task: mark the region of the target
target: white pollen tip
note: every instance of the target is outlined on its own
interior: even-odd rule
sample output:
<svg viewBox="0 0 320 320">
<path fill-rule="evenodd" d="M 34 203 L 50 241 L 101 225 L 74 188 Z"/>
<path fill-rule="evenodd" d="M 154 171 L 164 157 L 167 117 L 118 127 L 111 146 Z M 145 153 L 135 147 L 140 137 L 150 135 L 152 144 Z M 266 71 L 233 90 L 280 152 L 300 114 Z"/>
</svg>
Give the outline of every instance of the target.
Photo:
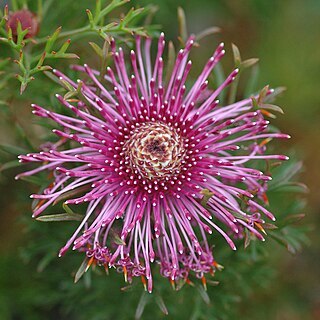
<svg viewBox="0 0 320 320">
<path fill-rule="evenodd" d="M 59 94 L 55 94 L 55 97 L 58 98 L 59 98 Z"/>
</svg>

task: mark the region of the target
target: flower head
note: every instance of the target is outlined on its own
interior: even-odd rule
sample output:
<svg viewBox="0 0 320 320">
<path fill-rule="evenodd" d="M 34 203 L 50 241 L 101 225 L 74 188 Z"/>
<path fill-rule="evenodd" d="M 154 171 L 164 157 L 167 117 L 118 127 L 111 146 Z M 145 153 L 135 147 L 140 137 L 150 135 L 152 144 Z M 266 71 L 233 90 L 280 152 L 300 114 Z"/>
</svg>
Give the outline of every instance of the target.
<svg viewBox="0 0 320 320">
<path fill-rule="evenodd" d="M 21 29 L 24 30 L 28 29 L 28 33 L 25 36 L 25 38 L 30 38 L 36 36 L 39 31 L 39 22 L 36 15 L 32 12 L 26 9 L 23 9 L 9 14 L 8 20 L 7 23 L 7 28 L 10 28 L 12 31 L 12 35 L 15 37 L 19 36 L 18 35 L 18 23 L 21 23 Z"/>
<path fill-rule="evenodd" d="M 228 105 L 220 105 L 217 99 L 222 90 L 232 82 L 238 73 L 238 69 L 233 70 L 223 83 L 214 90 L 208 89 L 208 77 L 225 52 L 221 43 L 193 84 L 186 84 L 192 63 L 187 59 L 195 39 L 190 37 L 184 48 L 178 52 L 168 83 L 163 80 L 164 66 L 162 55 L 165 47 L 164 34 L 160 35 L 157 54 L 153 63 L 150 52 L 151 39 L 147 38 L 143 44 L 140 37 L 136 37 L 136 51 L 132 51 L 129 58 L 112 41 L 113 67 L 108 67 L 102 83 L 98 79 L 99 73 L 86 65 L 72 67 L 86 74 L 88 80 L 75 82 L 57 70 L 53 71 L 56 76 L 76 89 L 81 90 L 82 100 L 67 99 L 57 94 L 57 98 L 66 111 L 60 114 L 32 104 L 34 115 L 54 120 L 61 128 L 52 130 L 61 140 L 40 152 L 20 156 L 21 162 L 36 162 L 40 164 L 37 168 L 19 175 L 32 175 L 45 170 L 53 173 L 53 183 L 41 194 L 35 194 L 30 197 L 39 200 L 32 216 L 37 217 L 50 205 L 69 196 L 65 203 L 75 205 L 87 203 L 86 212 L 81 223 L 60 252 L 61 257 L 71 246 L 74 250 L 85 251 L 88 258 L 107 267 L 113 267 L 124 274 L 128 281 L 137 276 L 147 279 L 148 291 L 152 290 L 151 264 L 157 261 L 162 275 L 174 282 L 182 279 L 186 281 L 193 275 L 202 279 L 209 272 L 214 272 L 217 264 L 213 257 L 210 239 L 220 232 L 232 249 L 236 249 L 231 237 L 246 229 L 263 241 L 261 231 L 264 216 L 274 221 L 274 217 L 264 206 L 263 196 L 270 177 L 252 166 L 256 160 L 286 160 L 286 156 L 266 154 L 266 142 L 273 138 L 288 138 L 288 135 L 270 132 L 262 112 L 254 108 L 251 98 Z M 73 195 L 78 191 L 81 195 L 70 199 L 71 190 Z"/>
</svg>

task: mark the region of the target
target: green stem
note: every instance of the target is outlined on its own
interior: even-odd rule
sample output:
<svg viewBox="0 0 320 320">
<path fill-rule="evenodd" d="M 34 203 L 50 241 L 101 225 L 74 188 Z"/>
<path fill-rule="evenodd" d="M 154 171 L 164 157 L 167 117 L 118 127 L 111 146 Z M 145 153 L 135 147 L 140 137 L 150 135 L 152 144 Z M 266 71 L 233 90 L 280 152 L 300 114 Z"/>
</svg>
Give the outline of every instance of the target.
<svg viewBox="0 0 320 320">
<path fill-rule="evenodd" d="M 239 81 L 240 73 L 239 73 L 237 77 L 233 82 L 231 85 L 229 93 L 228 101 L 227 104 L 229 105 L 235 102 L 236 98 L 237 90 Z"/>
</svg>

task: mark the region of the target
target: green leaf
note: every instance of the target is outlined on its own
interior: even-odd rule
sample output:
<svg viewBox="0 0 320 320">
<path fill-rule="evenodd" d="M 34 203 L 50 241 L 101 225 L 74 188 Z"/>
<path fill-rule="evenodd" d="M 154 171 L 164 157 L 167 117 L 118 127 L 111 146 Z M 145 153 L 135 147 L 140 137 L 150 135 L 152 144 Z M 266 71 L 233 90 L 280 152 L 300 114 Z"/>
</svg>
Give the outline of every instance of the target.
<svg viewBox="0 0 320 320">
<path fill-rule="evenodd" d="M 275 190 L 275 189 L 285 185 L 293 178 L 293 176 L 300 172 L 302 168 L 302 162 L 290 162 L 278 169 L 277 174 L 276 172 L 273 176 L 273 180 L 269 183 L 269 191 L 271 191 Z"/>
<path fill-rule="evenodd" d="M 240 68 L 241 68 L 245 69 L 253 66 L 258 63 L 259 59 L 257 58 L 251 58 L 249 59 L 248 59 L 244 61 L 241 62 Z"/>
<path fill-rule="evenodd" d="M 67 212 L 66 213 L 70 214 L 74 214 L 73 210 L 65 203 L 62 204 L 63 209 Z"/>
<path fill-rule="evenodd" d="M 0 69 L 3 69 L 7 64 L 8 66 L 8 62 L 9 63 L 11 59 L 10 58 L 6 58 L 4 59 L 0 59 Z"/>
<path fill-rule="evenodd" d="M 270 110 L 278 112 L 282 114 L 284 114 L 284 113 L 281 107 L 280 107 L 276 105 L 270 104 L 261 104 L 261 108 Z"/>
<path fill-rule="evenodd" d="M 123 245 L 127 245 L 126 244 L 120 237 L 117 233 L 113 232 L 111 232 L 112 236 L 112 239 L 115 244 L 125 246 Z"/>
<path fill-rule="evenodd" d="M 69 38 L 68 40 L 64 42 L 64 43 L 61 47 L 57 53 L 57 54 L 61 54 L 65 53 L 69 46 L 70 46 L 71 41 Z"/>
<path fill-rule="evenodd" d="M 18 46 L 22 45 L 23 47 L 23 43 L 22 42 L 24 38 L 28 32 L 29 31 L 28 29 L 22 30 L 22 26 L 20 21 L 18 21 L 17 30 L 17 40 L 16 42 Z"/>
<path fill-rule="evenodd" d="M 214 192 L 209 191 L 211 190 L 206 189 L 202 189 L 200 193 L 203 194 L 203 197 L 200 202 L 203 207 L 206 207 L 209 200 L 214 194 Z"/>
<path fill-rule="evenodd" d="M 209 305 L 211 301 L 210 302 L 210 298 L 207 292 L 203 286 L 201 285 L 197 285 L 197 288 L 199 292 L 201 297 L 206 304 Z"/>
<path fill-rule="evenodd" d="M 269 85 L 265 86 L 260 92 L 257 100 L 257 105 L 260 107 L 262 104 L 267 95 L 267 94 L 270 89 L 269 90 Z"/>
<path fill-rule="evenodd" d="M 285 91 L 286 91 L 286 87 L 278 87 L 273 89 L 275 90 L 267 96 L 264 101 L 266 102 L 270 102 L 275 100 L 276 97 L 280 95 Z"/>
<path fill-rule="evenodd" d="M 91 27 L 93 28 L 95 24 L 92 12 L 88 9 L 86 11 L 90 24 Z"/>
<path fill-rule="evenodd" d="M 185 13 L 182 7 L 178 7 L 178 18 L 179 30 L 179 34 L 180 40 L 184 43 L 187 41 L 188 37 L 188 35 L 187 26 Z"/>
<path fill-rule="evenodd" d="M 83 220 L 83 216 L 78 214 L 72 213 L 64 213 L 60 214 L 54 214 L 41 216 L 35 219 L 42 222 L 46 222 L 69 221 L 81 221 Z"/>
<path fill-rule="evenodd" d="M 77 54 L 71 53 L 62 53 L 64 54 L 60 54 L 56 57 L 58 58 L 71 59 L 80 59 L 80 58 Z"/>
<path fill-rule="evenodd" d="M 4 144 L 0 144 L 0 150 L 1 150 L 16 156 L 22 154 L 26 153 L 27 151 L 23 148 L 11 145 Z"/>
<path fill-rule="evenodd" d="M 44 51 L 39 60 L 35 68 L 40 68 L 43 64 L 47 53 L 45 52 L 47 51 Z"/>
<path fill-rule="evenodd" d="M 35 176 L 21 176 L 20 179 L 25 181 L 30 182 L 37 185 L 42 186 L 43 186 L 44 182 L 43 179 L 40 178 Z"/>
<path fill-rule="evenodd" d="M 290 215 L 286 216 L 283 220 L 277 223 L 278 227 L 281 228 L 282 228 L 289 225 L 299 223 L 305 216 L 305 214 L 293 214 L 295 215 Z"/>
<path fill-rule="evenodd" d="M 196 40 L 199 41 L 206 37 L 211 35 L 214 34 L 221 32 L 221 28 L 213 26 L 214 27 L 211 27 L 207 28 L 196 35 Z"/>
<path fill-rule="evenodd" d="M 168 310 L 164 302 L 163 298 L 159 295 L 157 295 L 156 298 L 156 302 L 158 306 L 163 313 L 163 314 L 168 315 Z"/>
<path fill-rule="evenodd" d="M 45 50 L 47 53 L 51 52 L 52 48 L 54 44 L 58 38 L 62 28 L 61 26 L 59 27 L 58 27 L 52 35 L 53 36 L 48 37 L 47 44 L 46 42 Z"/>
<path fill-rule="evenodd" d="M 121 27 L 125 27 L 137 17 L 144 11 L 144 8 L 134 9 L 132 8 L 123 19 L 121 19 L 120 25 Z"/>
<path fill-rule="evenodd" d="M 212 286 L 217 286 L 221 283 L 219 281 L 215 281 L 208 279 L 206 280 L 207 284 L 208 284 Z"/>
<path fill-rule="evenodd" d="M 213 72 L 216 79 L 216 84 L 217 86 L 221 85 L 224 81 L 225 79 L 225 75 L 221 62 L 219 62 L 214 69 Z M 225 101 L 226 90 L 222 90 L 222 91 L 219 95 L 218 99 L 220 100 L 220 104 L 223 105 L 224 105 Z"/>
<path fill-rule="evenodd" d="M 17 123 L 15 123 L 15 129 L 17 137 L 27 146 L 28 150 L 33 150 L 35 149 L 30 141 L 26 135 L 25 130 Z"/>
<path fill-rule="evenodd" d="M 75 275 L 74 282 L 75 283 L 77 283 L 83 275 L 87 270 L 89 259 L 86 257 L 83 261 L 76 273 Z"/>
<path fill-rule="evenodd" d="M 20 166 L 22 164 L 18 161 L 20 160 L 12 160 L 14 161 L 10 161 L 0 166 L 0 172 L 5 171 L 5 170 Z"/>
<path fill-rule="evenodd" d="M 309 190 L 307 186 L 305 184 L 297 182 L 287 182 L 272 188 L 272 191 L 290 192 L 303 193 L 307 193 Z"/>
<path fill-rule="evenodd" d="M 245 250 L 250 244 L 251 240 L 251 235 L 249 230 L 247 229 L 243 229 L 245 230 L 245 235 L 244 246 Z"/>
<path fill-rule="evenodd" d="M 101 48 L 95 43 L 93 42 L 89 42 L 89 44 L 99 57 L 101 58 L 103 57 L 103 53 Z"/>
<path fill-rule="evenodd" d="M 241 61 L 241 57 L 240 52 L 238 48 L 235 44 L 232 43 L 232 49 L 234 58 L 235 66 L 236 67 L 240 67 Z"/>
<path fill-rule="evenodd" d="M 284 236 L 283 234 L 277 234 L 273 232 L 269 232 L 269 236 L 274 240 L 286 248 L 291 254 L 295 254 L 301 249 L 301 245 L 297 242 L 296 241 L 295 245 L 289 240 L 288 236 Z"/>
<path fill-rule="evenodd" d="M 98 23 L 101 11 L 101 0 L 96 0 L 96 3 L 94 17 L 94 23 L 96 24 Z"/>
<path fill-rule="evenodd" d="M 166 71 L 166 75 L 165 82 L 168 83 L 172 71 L 174 66 L 176 56 L 175 52 L 175 48 L 173 42 L 171 41 L 169 41 L 168 48 L 168 57 Z"/>
<path fill-rule="evenodd" d="M 37 266 L 37 272 L 41 272 L 48 266 L 50 262 L 56 258 L 56 255 L 51 252 L 48 252 L 39 262 Z"/>
<path fill-rule="evenodd" d="M 76 195 L 80 194 L 78 193 L 83 193 L 88 191 L 89 187 L 90 186 L 84 186 L 77 188 L 73 190 L 68 191 L 62 194 L 54 201 L 54 205 L 61 201 L 66 200 L 64 199 L 69 199 Z M 67 208 L 66 210 L 67 205 L 65 204 L 63 204 L 65 210 L 68 212 Z M 71 210 L 70 207 L 69 209 Z"/>
<path fill-rule="evenodd" d="M 263 226 L 263 228 L 269 230 L 273 230 L 278 229 L 278 226 L 275 225 L 271 223 L 264 223 Z"/>
<path fill-rule="evenodd" d="M 100 12 L 99 16 L 99 20 L 106 16 L 108 14 L 116 8 L 125 4 L 129 2 L 131 0 L 122 0 L 124 1 L 117 0 L 113 0 L 109 5 L 102 10 Z"/>
<path fill-rule="evenodd" d="M 135 320 L 140 320 L 143 313 L 146 305 L 148 301 L 148 294 L 145 292 L 143 292 L 139 301 L 138 305 L 136 309 L 135 316 Z"/>
<path fill-rule="evenodd" d="M 9 12 L 8 8 L 8 4 L 6 4 L 4 8 L 4 11 L 3 16 L 1 10 L 0 11 L 1 15 L 0 28 L 6 24 L 8 20 L 8 16 Z"/>
</svg>

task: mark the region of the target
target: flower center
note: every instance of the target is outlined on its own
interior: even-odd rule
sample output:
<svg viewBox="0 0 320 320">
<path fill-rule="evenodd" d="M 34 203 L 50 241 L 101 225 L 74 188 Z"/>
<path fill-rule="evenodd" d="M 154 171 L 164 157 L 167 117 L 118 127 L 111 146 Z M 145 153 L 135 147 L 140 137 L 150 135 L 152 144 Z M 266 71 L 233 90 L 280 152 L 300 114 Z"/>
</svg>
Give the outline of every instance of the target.
<svg viewBox="0 0 320 320">
<path fill-rule="evenodd" d="M 157 122 L 148 122 L 137 127 L 131 132 L 131 136 L 124 146 L 127 159 L 129 159 L 130 165 L 135 173 L 145 178 L 152 179 L 158 178 L 160 179 L 171 176 L 178 173 L 183 158 L 186 152 L 183 139 L 174 128 L 163 123 Z"/>
</svg>

